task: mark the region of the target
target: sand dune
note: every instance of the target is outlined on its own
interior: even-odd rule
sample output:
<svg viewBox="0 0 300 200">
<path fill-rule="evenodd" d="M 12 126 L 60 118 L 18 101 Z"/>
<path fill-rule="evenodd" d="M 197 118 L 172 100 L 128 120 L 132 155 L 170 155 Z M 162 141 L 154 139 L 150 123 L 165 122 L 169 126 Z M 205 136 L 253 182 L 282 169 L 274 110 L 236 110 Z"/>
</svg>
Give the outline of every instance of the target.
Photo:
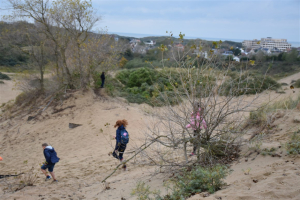
<svg viewBox="0 0 300 200">
<path fill-rule="evenodd" d="M 14 74 L 10 73 L 11 74 L 7 74 L 12 78 L 12 80 L 1 80 L 5 83 L 4 84 L 0 84 L 0 105 L 16 98 L 16 96 L 20 94 L 21 92 L 21 91 L 15 88 L 15 82 L 13 81 L 14 79 Z M 8 73 L 4 73 L 6 74 Z"/>
<path fill-rule="evenodd" d="M 156 167 L 143 166 L 143 156 L 129 162 L 127 171 L 119 170 L 108 180 L 110 189 L 104 191 L 104 186 L 101 182 L 114 168 L 119 162 L 107 154 L 113 150 L 116 141 L 111 138 L 115 135 L 114 123 L 119 119 L 127 119 L 129 123 L 128 130 L 130 134 L 130 142 L 126 151 L 129 152 L 142 143 L 144 136 L 143 132 L 148 119 L 142 109 L 143 105 L 126 104 L 121 99 L 99 99 L 91 92 L 75 92 L 72 97 L 65 101 L 61 107 L 76 106 L 52 115 L 52 108 L 48 108 L 37 120 L 27 121 L 27 116 L 10 120 L 0 121 L 0 153 L 4 160 L 0 162 L 0 174 L 13 174 L 26 171 L 33 166 L 39 178 L 34 187 L 26 187 L 19 191 L 13 193 L 9 191 L 9 183 L 13 183 L 14 178 L 0 179 L 0 199 L 104 199 L 136 199 L 129 194 L 141 179 L 154 189 L 162 189 L 163 181 L 168 178 L 163 174 L 157 174 Z M 226 180 L 228 187 L 204 199 L 215 199 L 219 197 L 223 199 L 300 199 L 299 185 L 300 161 L 299 156 L 293 157 L 286 156 L 282 146 L 277 152 L 283 157 L 274 157 L 251 154 L 246 162 L 244 157 L 232 164 L 233 173 Z M 269 147 L 277 147 L 286 141 L 290 132 L 300 126 L 292 122 L 294 117 L 300 113 L 296 111 L 291 111 L 276 121 L 278 130 L 264 141 L 263 145 Z M 41 144 L 46 142 L 55 148 L 61 159 L 55 169 L 59 183 L 44 182 L 44 177 L 39 170 L 40 165 L 44 160 Z M 295 93 L 288 89 L 285 94 L 281 95 L 281 98 L 299 94 L 300 90 L 296 88 Z M 264 99 L 275 98 L 278 94 L 269 91 L 264 94 Z M 83 125 L 73 129 L 69 129 L 68 123 L 77 123 Z M 247 169 L 251 168 L 249 175 L 244 175 L 243 169 Z M 196 195 L 190 199 L 202 199 L 201 195 Z M 249 147 L 243 146 L 243 151 L 246 155 Z M 125 153 L 125 160 L 133 154 Z M 254 184 L 254 179 L 259 181 Z"/>
</svg>

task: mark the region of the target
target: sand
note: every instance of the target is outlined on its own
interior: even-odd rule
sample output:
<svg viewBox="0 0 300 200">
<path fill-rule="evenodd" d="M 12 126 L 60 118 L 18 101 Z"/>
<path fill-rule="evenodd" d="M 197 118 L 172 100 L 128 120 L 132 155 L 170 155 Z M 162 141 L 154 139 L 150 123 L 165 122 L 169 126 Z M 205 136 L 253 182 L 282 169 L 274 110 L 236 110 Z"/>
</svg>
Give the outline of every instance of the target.
<svg viewBox="0 0 300 200">
<path fill-rule="evenodd" d="M 117 160 L 107 154 L 113 150 L 116 141 L 111 138 L 115 135 L 114 123 L 119 119 L 127 119 L 129 123 L 128 130 L 131 139 L 126 151 L 129 152 L 142 143 L 148 118 L 144 110 L 145 105 L 127 104 L 122 99 L 100 98 L 96 97 L 92 92 L 75 92 L 69 99 L 65 101 L 61 107 L 76 106 L 52 115 L 52 108 L 47 109 L 37 120 L 27 121 L 27 116 L 4 121 L 0 119 L 0 156 L 4 159 L 0 163 L 0 174 L 12 174 L 27 171 L 33 166 L 37 175 L 37 181 L 34 186 L 24 188 L 16 192 L 10 192 L 9 188 L 18 179 L 10 178 L 6 180 L 0 178 L 0 199 L 105 199 L 137 199 L 129 194 L 139 181 L 144 181 L 153 189 L 160 189 L 165 192 L 162 186 L 164 181 L 168 178 L 165 174 L 160 174 L 155 167 L 145 166 L 143 156 L 138 156 L 136 160 L 129 161 L 127 171 L 119 170 L 107 180 L 110 189 L 106 189 L 101 181 L 112 172 L 115 166 L 119 164 Z M 229 185 L 224 189 L 204 199 L 215 199 L 219 197 L 223 199 L 300 199 L 299 183 L 300 165 L 299 156 L 293 157 L 287 157 L 282 144 L 287 141 L 289 134 L 300 126 L 292 121 L 294 117 L 300 115 L 299 111 L 287 111 L 284 116 L 275 121 L 278 125 L 278 130 L 263 141 L 263 146 L 270 147 L 282 146 L 277 152 L 283 157 L 274 157 L 251 154 L 246 162 L 243 156 L 232 164 L 233 173 L 225 179 Z M 58 183 L 45 182 L 43 174 L 39 171 L 40 165 L 44 160 L 43 151 L 41 145 L 45 141 L 54 147 L 61 159 L 55 167 Z M 295 94 L 288 87 L 285 94 L 280 95 L 280 99 L 299 94 L 300 90 L 295 88 Z M 264 92 L 264 100 L 273 99 L 279 95 L 273 91 Z M 69 129 L 68 123 L 77 123 L 83 125 L 73 129 Z M 5 87 L 9 97 L 7 101 L 17 94 Z M 249 148 L 244 144 L 243 152 L 246 156 Z M 251 168 L 249 175 L 244 175 L 243 170 Z M 123 158 L 128 159 L 133 153 L 125 153 Z M 196 195 L 190 199 L 202 199 L 201 195 Z M 295 77 L 286 77 L 286 81 L 291 81 Z M 254 184 L 254 179 L 259 181 Z M 12 83 L 6 85 L 12 87 Z"/>
<path fill-rule="evenodd" d="M 15 85 L 14 78 L 14 74 L 12 73 L 4 73 L 8 75 L 9 75 L 12 80 L 1 80 L 5 83 L 4 84 L 0 84 L 0 105 L 2 105 L 2 104 L 15 99 L 15 97 L 21 93 L 21 91 L 16 88 Z"/>
</svg>

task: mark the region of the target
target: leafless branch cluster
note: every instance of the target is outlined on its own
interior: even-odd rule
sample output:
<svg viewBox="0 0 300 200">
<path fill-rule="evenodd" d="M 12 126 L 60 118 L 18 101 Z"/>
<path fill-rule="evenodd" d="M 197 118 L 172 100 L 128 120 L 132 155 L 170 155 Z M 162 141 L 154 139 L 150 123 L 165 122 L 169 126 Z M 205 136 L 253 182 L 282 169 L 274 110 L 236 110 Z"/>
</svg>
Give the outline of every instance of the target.
<svg viewBox="0 0 300 200">
<path fill-rule="evenodd" d="M 148 124 L 148 128 L 145 134 L 147 139 L 151 142 L 154 138 L 161 137 L 144 154 L 148 157 L 150 162 L 162 167 L 174 168 L 183 166 L 194 165 L 213 165 L 217 163 L 228 163 L 233 160 L 238 156 L 241 143 L 244 132 L 242 128 L 244 121 L 245 114 L 256 107 L 256 102 L 261 96 L 260 92 L 265 80 L 263 80 L 257 85 L 253 84 L 253 80 L 247 68 L 238 70 L 236 77 L 232 78 L 230 68 L 235 64 L 232 62 L 227 62 L 217 59 L 213 53 L 208 53 L 209 56 L 205 59 L 201 56 L 190 56 L 192 49 L 190 49 L 185 52 L 173 48 L 169 56 L 174 54 L 173 59 L 176 60 L 176 66 L 170 69 L 164 69 L 167 71 L 166 76 L 168 80 L 168 87 L 169 91 L 159 91 L 161 98 L 154 103 L 161 105 L 160 109 L 154 108 L 151 113 L 153 120 Z M 250 89 L 256 93 L 251 96 L 247 95 Z M 162 51 L 166 51 L 166 47 L 161 47 Z M 272 89 L 272 84 L 267 87 Z M 265 79 L 265 74 L 261 79 Z"/>
</svg>

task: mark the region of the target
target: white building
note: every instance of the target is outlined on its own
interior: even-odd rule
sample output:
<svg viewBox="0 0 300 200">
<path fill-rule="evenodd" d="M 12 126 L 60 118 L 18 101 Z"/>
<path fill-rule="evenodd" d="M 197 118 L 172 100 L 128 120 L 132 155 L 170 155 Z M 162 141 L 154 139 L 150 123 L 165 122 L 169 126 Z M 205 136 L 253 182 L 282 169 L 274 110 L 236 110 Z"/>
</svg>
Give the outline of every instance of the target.
<svg viewBox="0 0 300 200">
<path fill-rule="evenodd" d="M 291 48 L 291 43 L 290 45 L 287 41 L 287 39 L 274 39 L 270 37 L 266 37 L 268 38 L 261 38 L 261 47 L 264 48 L 274 49 L 275 47 L 280 50 L 282 51 L 286 51 L 287 48 Z"/>
<path fill-rule="evenodd" d="M 236 56 L 234 56 L 233 59 L 234 61 L 239 62 L 240 62 L 240 58 Z"/>
<path fill-rule="evenodd" d="M 262 48 L 267 48 L 271 50 L 271 51 L 276 48 L 276 49 L 281 51 L 285 51 L 289 48 L 291 48 L 291 43 L 290 45 L 287 41 L 287 39 L 273 39 L 272 37 L 269 37 L 265 38 L 261 38 L 261 40 L 253 39 L 255 40 L 244 40 L 243 43 L 242 43 L 245 48 L 257 49 Z"/>
<path fill-rule="evenodd" d="M 143 42 L 146 44 L 144 45 L 150 46 L 154 46 L 156 43 L 156 41 L 151 40 L 149 41 Z"/>
</svg>

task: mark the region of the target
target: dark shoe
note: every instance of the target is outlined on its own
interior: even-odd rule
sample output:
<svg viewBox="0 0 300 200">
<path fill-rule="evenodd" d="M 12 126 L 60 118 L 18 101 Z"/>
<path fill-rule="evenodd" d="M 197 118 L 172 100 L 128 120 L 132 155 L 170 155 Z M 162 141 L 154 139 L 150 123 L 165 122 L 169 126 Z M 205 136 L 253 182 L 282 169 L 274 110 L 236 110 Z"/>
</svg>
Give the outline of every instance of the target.
<svg viewBox="0 0 300 200">
<path fill-rule="evenodd" d="M 51 179 L 51 176 L 47 176 L 45 180 L 46 181 Z"/>
<path fill-rule="evenodd" d="M 57 180 L 53 180 L 52 184 L 53 183 L 57 183 L 59 181 Z"/>
</svg>

